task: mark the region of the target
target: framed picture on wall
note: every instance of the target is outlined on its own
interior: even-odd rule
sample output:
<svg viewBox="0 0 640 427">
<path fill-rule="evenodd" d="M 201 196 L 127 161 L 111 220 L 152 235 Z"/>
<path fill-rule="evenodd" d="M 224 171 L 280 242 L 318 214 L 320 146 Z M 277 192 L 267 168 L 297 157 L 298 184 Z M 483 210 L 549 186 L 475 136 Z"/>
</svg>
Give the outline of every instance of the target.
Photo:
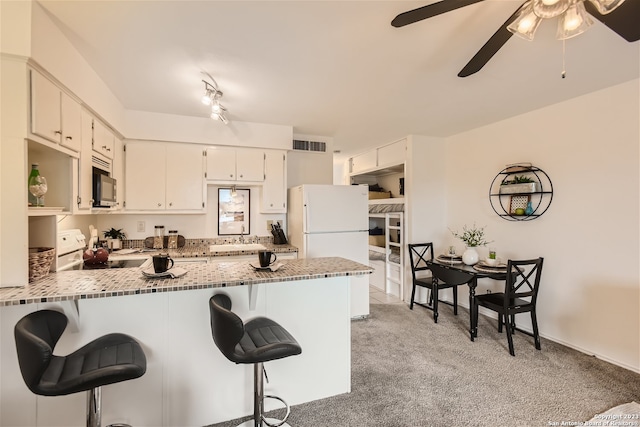
<svg viewBox="0 0 640 427">
<path fill-rule="evenodd" d="M 234 188 L 218 188 L 218 235 L 231 235 L 250 234 L 250 189 L 238 189 Z"/>
</svg>

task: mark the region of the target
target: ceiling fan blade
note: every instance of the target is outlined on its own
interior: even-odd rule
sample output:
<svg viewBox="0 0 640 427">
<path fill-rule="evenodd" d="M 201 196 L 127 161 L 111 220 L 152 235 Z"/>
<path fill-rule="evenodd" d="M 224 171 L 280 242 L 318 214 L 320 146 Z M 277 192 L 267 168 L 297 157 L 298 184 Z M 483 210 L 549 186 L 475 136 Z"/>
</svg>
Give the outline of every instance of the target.
<svg viewBox="0 0 640 427">
<path fill-rule="evenodd" d="M 401 27 L 429 18 L 445 13 L 479 2 L 484 0 L 444 0 L 399 14 L 392 20 L 391 25 L 395 27 Z"/>
<path fill-rule="evenodd" d="M 473 57 L 458 74 L 458 77 L 466 77 L 480 71 L 484 66 L 500 49 L 511 37 L 513 35 L 507 28 L 516 17 L 522 8 L 522 6 L 513 13 Z"/>
<path fill-rule="evenodd" d="M 640 23 L 637 21 L 640 16 L 640 1 L 636 0 L 626 0 L 621 4 L 611 13 L 603 15 L 599 13 L 594 5 L 589 1 L 583 1 L 588 12 L 612 30 L 629 42 L 634 42 L 640 40 Z"/>
</svg>

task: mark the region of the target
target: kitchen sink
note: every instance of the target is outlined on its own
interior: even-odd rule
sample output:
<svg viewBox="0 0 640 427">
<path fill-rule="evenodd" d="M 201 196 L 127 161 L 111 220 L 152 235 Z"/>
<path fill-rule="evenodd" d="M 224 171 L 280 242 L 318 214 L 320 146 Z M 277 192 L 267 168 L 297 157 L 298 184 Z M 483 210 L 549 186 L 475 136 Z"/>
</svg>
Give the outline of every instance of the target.
<svg viewBox="0 0 640 427">
<path fill-rule="evenodd" d="M 243 251 L 248 251 L 263 250 L 267 248 L 264 245 L 255 243 L 249 243 L 245 244 L 228 244 L 214 245 L 210 245 L 210 252 L 222 252 Z"/>
</svg>

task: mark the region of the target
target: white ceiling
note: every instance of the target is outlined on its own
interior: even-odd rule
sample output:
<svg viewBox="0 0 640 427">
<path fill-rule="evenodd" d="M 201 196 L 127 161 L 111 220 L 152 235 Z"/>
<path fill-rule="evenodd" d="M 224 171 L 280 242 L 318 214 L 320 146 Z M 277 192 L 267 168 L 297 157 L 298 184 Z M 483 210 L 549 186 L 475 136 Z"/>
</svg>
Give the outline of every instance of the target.
<svg viewBox="0 0 640 427">
<path fill-rule="evenodd" d="M 566 41 L 566 79 L 562 79 L 562 42 L 555 40 L 555 21 L 543 22 L 533 43 L 513 37 L 479 73 L 463 79 L 456 75 L 522 1 L 489 0 L 401 28 L 393 28 L 389 23 L 399 13 L 428 4 L 433 0 L 413 1 L 66 1 L 41 1 L 71 41 L 127 109 L 206 117 L 209 111 L 200 101 L 203 92 L 202 71 L 212 74 L 224 94 L 222 101 L 229 111 L 229 120 L 236 121 L 292 125 L 295 133 L 334 137 L 334 149 L 348 153 L 392 141 L 408 134 L 448 136 L 639 77 L 640 43 L 629 43 L 597 21 L 585 34 Z"/>
</svg>

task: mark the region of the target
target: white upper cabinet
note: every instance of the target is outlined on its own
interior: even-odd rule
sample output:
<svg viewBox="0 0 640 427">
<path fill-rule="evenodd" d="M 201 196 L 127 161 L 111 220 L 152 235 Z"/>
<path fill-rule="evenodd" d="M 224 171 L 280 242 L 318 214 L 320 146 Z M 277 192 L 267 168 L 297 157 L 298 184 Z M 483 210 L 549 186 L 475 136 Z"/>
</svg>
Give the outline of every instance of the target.
<svg viewBox="0 0 640 427">
<path fill-rule="evenodd" d="M 198 145 L 149 141 L 135 141 L 126 143 L 125 156 L 125 210 L 169 210 L 202 211 L 205 207 L 204 194 L 203 148 Z"/>
<path fill-rule="evenodd" d="M 207 180 L 212 181 L 219 181 L 236 180 L 236 150 L 232 148 L 220 147 L 210 147 L 206 149 L 206 162 Z"/>
<path fill-rule="evenodd" d="M 404 163 L 406 159 L 406 138 L 393 143 L 382 146 L 356 156 L 350 158 L 350 174 L 355 175 L 368 172 L 387 167 L 400 165 Z"/>
<path fill-rule="evenodd" d="M 286 151 L 276 150 L 265 150 L 265 179 L 262 188 L 261 213 L 286 213 L 287 188 L 286 187 Z"/>
<path fill-rule="evenodd" d="M 406 140 L 402 138 L 402 140 L 377 148 L 377 167 L 381 168 L 381 167 L 398 165 L 404 163 L 406 158 Z"/>
<path fill-rule="evenodd" d="M 368 170 L 373 169 L 377 166 L 377 153 L 375 149 L 371 151 L 367 152 L 351 158 L 351 173 L 356 173 Z"/>
<path fill-rule="evenodd" d="M 81 150 L 81 105 L 53 83 L 38 72 L 31 70 L 31 133 L 77 152 Z"/>
<path fill-rule="evenodd" d="M 204 208 L 204 194 L 203 147 L 197 145 L 168 143 L 166 145 L 166 157 L 167 161 L 166 172 L 167 177 L 166 182 L 166 202 L 168 210 L 196 210 Z"/>
<path fill-rule="evenodd" d="M 93 123 L 93 150 L 101 154 L 109 159 L 113 159 L 114 153 L 115 136 L 111 130 L 98 120 L 94 118 Z"/>
<path fill-rule="evenodd" d="M 207 177 L 207 181 L 224 182 L 232 181 L 253 182 L 262 182 L 265 178 L 265 150 L 248 148 L 208 147 L 206 151 Z"/>
<path fill-rule="evenodd" d="M 112 165 L 112 177 L 116 179 L 116 205 L 115 209 L 123 209 L 124 203 L 124 192 L 125 188 L 124 183 L 124 144 L 122 140 L 116 137 L 114 139 L 114 155 Z"/>
<path fill-rule="evenodd" d="M 81 110 L 81 135 L 82 144 L 78 166 L 77 198 L 76 202 L 78 210 L 90 210 L 93 204 L 92 187 L 92 156 L 93 152 L 92 147 L 93 134 L 92 129 L 93 120 L 91 115 L 86 110 Z"/>
</svg>

